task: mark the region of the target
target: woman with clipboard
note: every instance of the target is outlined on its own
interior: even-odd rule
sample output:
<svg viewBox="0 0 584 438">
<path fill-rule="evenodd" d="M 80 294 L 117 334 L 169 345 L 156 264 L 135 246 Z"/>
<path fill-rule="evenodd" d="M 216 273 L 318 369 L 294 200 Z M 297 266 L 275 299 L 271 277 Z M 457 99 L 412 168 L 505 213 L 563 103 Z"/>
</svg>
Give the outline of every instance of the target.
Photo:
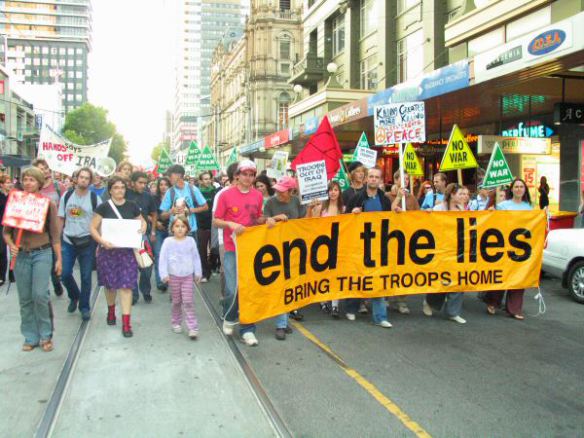
<svg viewBox="0 0 584 438">
<path fill-rule="evenodd" d="M 115 176 L 108 181 L 108 192 L 111 200 L 102 204 L 96 209 L 90 228 L 92 237 L 99 245 L 96 258 L 97 266 L 98 284 L 105 287 L 108 308 L 107 325 L 116 325 L 116 315 L 115 311 L 116 291 L 119 290 L 122 310 L 122 333 L 124 337 L 133 337 L 130 320 L 132 303 L 132 288 L 136 285 L 138 276 L 138 267 L 132 247 L 124 247 L 118 242 L 109 242 L 102 233 L 102 225 L 103 219 L 124 220 L 132 220 L 139 221 L 139 229 L 135 231 L 143 235 L 146 231 L 146 224 L 136 203 L 125 199 L 127 184 L 123 177 Z"/>
</svg>

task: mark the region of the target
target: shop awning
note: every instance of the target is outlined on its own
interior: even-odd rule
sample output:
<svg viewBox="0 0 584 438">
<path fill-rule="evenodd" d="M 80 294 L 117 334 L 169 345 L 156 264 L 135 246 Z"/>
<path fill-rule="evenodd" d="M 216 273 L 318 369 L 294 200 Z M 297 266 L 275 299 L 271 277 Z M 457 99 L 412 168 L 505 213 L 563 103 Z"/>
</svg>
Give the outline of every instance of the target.
<svg viewBox="0 0 584 438">
<path fill-rule="evenodd" d="M 6 155 L 0 155 L 0 167 L 21 167 L 30 166 L 32 161 L 30 157 L 19 155 L 14 155 L 8 154 Z"/>
</svg>

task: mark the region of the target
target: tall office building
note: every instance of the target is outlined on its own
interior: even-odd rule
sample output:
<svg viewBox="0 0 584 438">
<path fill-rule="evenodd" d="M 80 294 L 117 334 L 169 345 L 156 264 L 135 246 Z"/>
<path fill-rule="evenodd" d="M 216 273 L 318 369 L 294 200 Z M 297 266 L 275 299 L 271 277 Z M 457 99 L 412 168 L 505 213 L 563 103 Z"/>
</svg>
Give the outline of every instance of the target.
<svg viewBox="0 0 584 438">
<path fill-rule="evenodd" d="M 17 1 L 0 1 L 0 33 L 4 39 L 0 47 L 0 61 L 13 72 L 15 81 L 27 84 L 48 84 L 57 81 L 62 84 L 62 101 L 64 110 L 68 111 L 77 107 L 87 101 L 87 87 L 88 53 L 91 48 L 92 15 L 91 0 L 46 0 L 40 1 L 21 0 Z"/>
<path fill-rule="evenodd" d="M 188 1 L 180 1 L 178 15 L 176 21 L 178 25 L 178 51 L 177 58 L 173 149 L 185 148 L 191 141 L 198 139 L 201 126 L 213 115 L 213 110 L 210 105 L 210 80 L 213 51 L 227 30 L 242 31 L 243 27 L 244 13 L 250 8 L 242 6 L 242 0 L 204 0 Z"/>
</svg>

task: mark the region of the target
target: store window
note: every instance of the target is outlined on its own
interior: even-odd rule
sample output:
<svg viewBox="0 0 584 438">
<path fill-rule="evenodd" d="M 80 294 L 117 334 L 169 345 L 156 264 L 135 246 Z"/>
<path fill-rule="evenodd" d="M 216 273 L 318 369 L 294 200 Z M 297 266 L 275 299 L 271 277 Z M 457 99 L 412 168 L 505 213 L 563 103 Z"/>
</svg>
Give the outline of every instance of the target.
<svg viewBox="0 0 584 438">
<path fill-rule="evenodd" d="M 366 90 L 373 90 L 377 88 L 377 77 L 378 79 L 377 70 L 377 58 L 377 54 L 374 54 L 361 61 L 360 66 L 360 88 Z"/>
<path fill-rule="evenodd" d="M 344 50 L 345 44 L 345 13 L 334 18 L 332 27 L 333 51 L 333 56 L 337 56 L 339 54 Z"/>
<path fill-rule="evenodd" d="M 400 83 L 417 77 L 423 73 L 424 65 L 424 43 L 423 30 L 421 29 L 396 42 L 397 44 L 397 82 Z"/>
<path fill-rule="evenodd" d="M 291 102 L 290 95 L 285 92 L 280 94 L 278 101 L 278 130 L 284 129 L 288 127 L 288 115 L 290 100 Z"/>
</svg>

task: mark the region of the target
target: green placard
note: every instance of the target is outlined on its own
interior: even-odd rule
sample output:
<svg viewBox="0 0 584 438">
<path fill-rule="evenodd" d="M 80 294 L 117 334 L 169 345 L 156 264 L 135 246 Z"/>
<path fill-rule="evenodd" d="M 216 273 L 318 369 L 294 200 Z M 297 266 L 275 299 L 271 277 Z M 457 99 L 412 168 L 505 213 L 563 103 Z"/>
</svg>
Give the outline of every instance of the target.
<svg viewBox="0 0 584 438">
<path fill-rule="evenodd" d="M 196 164 L 199 156 L 200 156 L 201 152 L 196 142 L 194 141 L 190 143 L 185 160 L 185 166 L 184 164 L 185 170 L 187 175 L 191 176 L 195 176 L 197 172 Z"/>
<path fill-rule="evenodd" d="M 211 150 L 209 146 L 205 146 L 205 147 L 199 156 L 196 165 L 197 171 L 205 171 L 220 170 L 219 164 L 216 158 Z"/>
<path fill-rule="evenodd" d="M 358 142 L 355 148 L 355 150 L 352 156 L 352 160 L 350 161 L 357 161 L 358 151 L 359 148 L 365 148 L 369 149 L 370 147 L 365 131 L 364 133 L 363 131 Z"/>
<path fill-rule="evenodd" d="M 509 184 L 513 182 L 513 177 L 510 169 L 502 151 L 498 143 L 495 143 L 494 147 L 482 185 L 483 188 L 494 188 L 503 185 Z"/>
<path fill-rule="evenodd" d="M 163 174 L 165 174 L 169 167 L 173 165 L 173 162 L 170 156 L 168 151 L 166 149 L 162 149 L 161 152 L 158 163 L 158 173 L 162 175 Z"/>
<path fill-rule="evenodd" d="M 226 167 L 238 161 L 238 156 L 237 147 L 233 147 L 231 152 L 228 158 L 226 165 Z"/>
<path fill-rule="evenodd" d="M 341 166 L 339 170 L 336 175 L 331 179 L 334 181 L 338 181 L 341 188 L 341 192 L 349 188 L 350 184 L 349 178 L 348 177 L 344 169 L 344 166 L 341 160 Z"/>
</svg>

